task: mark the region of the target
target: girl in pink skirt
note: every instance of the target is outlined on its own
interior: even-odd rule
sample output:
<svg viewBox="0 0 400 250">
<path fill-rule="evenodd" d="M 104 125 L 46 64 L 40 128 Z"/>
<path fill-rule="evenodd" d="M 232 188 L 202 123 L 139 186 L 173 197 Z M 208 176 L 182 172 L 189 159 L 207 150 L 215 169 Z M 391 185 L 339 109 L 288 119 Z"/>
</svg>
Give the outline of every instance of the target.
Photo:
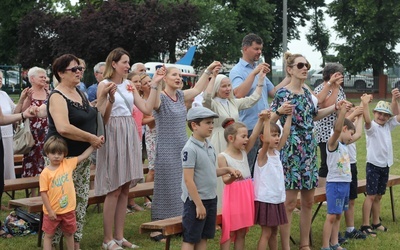
<svg viewBox="0 0 400 250">
<path fill-rule="evenodd" d="M 240 122 L 235 122 L 232 118 L 228 118 L 221 124 L 225 128 L 224 135 L 227 145 L 226 150 L 218 155 L 218 165 L 220 168 L 227 167 L 231 167 L 240 171 L 242 178 L 237 179 L 232 175 L 226 175 L 222 177 L 225 184 L 226 184 L 223 192 L 222 211 L 222 226 L 221 249 L 229 249 L 232 240 L 235 244 L 235 249 L 245 249 L 245 237 L 248 230 L 254 223 L 254 190 L 252 182 L 250 170 L 247 159 L 247 154 L 253 146 L 263 127 L 263 122 L 268 111 L 264 110 L 259 115 L 259 119 L 249 139 L 246 126 Z"/>
<path fill-rule="evenodd" d="M 264 131 L 260 138 L 262 142 L 262 147 L 259 152 L 254 169 L 254 179 L 255 203 L 255 223 L 261 226 L 261 233 L 257 249 L 263 250 L 268 248 L 274 250 L 278 250 L 277 238 L 278 226 L 284 224 L 288 223 L 284 203 L 286 198 L 285 191 L 283 168 L 281 163 L 279 150 L 284 146 L 290 132 L 291 122 L 291 115 L 289 115 L 284 126 L 282 138 L 280 127 L 275 123 L 270 123 L 270 113 L 268 113 L 264 125 Z"/>
</svg>

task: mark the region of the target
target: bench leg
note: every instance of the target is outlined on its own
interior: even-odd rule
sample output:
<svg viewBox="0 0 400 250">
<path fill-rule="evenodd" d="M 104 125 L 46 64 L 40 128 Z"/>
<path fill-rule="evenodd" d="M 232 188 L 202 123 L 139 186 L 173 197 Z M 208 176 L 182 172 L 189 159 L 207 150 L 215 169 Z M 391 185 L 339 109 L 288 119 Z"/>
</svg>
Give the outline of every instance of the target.
<svg viewBox="0 0 400 250">
<path fill-rule="evenodd" d="M 171 236 L 166 236 L 166 241 L 165 250 L 170 250 L 170 244 Z"/>
<path fill-rule="evenodd" d="M 390 195 L 391 205 L 392 213 L 392 217 L 394 223 L 396 221 L 395 210 L 394 203 L 393 192 L 392 187 L 389 187 Z"/>
<path fill-rule="evenodd" d="M 40 214 L 39 230 L 38 231 L 38 244 L 37 242 L 38 247 L 41 247 L 41 245 L 43 234 L 42 228 L 43 216 L 43 210 Z"/>
</svg>

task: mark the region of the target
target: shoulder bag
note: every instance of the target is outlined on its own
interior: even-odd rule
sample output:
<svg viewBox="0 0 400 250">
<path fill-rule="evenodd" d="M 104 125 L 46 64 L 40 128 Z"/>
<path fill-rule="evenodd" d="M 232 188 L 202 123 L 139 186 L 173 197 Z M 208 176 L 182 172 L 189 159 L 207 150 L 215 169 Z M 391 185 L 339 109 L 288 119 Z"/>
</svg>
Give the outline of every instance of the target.
<svg viewBox="0 0 400 250">
<path fill-rule="evenodd" d="M 18 125 L 15 131 L 13 139 L 13 146 L 14 154 L 25 154 L 29 153 L 32 147 L 34 146 L 35 142 L 30 129 L 29 119 L 25 119 L 25 121 Z"/>
</svg>

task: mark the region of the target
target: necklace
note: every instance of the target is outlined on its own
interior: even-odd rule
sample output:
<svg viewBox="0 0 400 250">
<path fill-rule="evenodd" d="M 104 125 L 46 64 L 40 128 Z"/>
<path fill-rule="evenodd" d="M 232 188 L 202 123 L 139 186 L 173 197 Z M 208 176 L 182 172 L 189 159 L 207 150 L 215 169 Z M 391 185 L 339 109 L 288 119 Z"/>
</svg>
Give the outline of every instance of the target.
<svg viewBox="0 0 400 250">
<path fill-rule="evenodd" d="M 165 90 L 163 91 L 166 96 L 170 98 L 173 102 L 177 102 L 177 97 L 175 96 L 176 99 L 174 100 Z"/>
</svg>

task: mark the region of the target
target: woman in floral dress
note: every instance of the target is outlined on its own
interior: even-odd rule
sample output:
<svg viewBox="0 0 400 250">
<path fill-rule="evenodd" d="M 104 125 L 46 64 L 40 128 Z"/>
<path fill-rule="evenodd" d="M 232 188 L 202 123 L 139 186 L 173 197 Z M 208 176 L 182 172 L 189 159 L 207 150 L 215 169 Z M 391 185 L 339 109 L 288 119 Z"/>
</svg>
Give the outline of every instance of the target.
<svg viewBox="0 0 400 250">
<path fill-rule="evenodd" d="M 23 167 L 23 172 L 22 177 L 31 177 L 39 175 L 43 169 L 45 164 L 42 152 L 45 139 L 48 129 L 48 122 L 47 117 L 41 118 L 36 117 L 30 119 L 30 129 L 32 133 L 35 143 L 30 152 L 24 155 L 22 167 Z M 29 90 L 27 95 L 21 95 L 21 98 L 24 98 L 22 107 L 22 111 L 26 110 L 29 106 L 33 105 L 38 107 L 45 103 L 48 98 L 49 94 L 46 88 L 45 89 L 47 76 L 45 70 L 41 68 L 37 67 L 32 67 L 28 72 L 29 80 L 32 86 Z M 15 112 L 20 112 L 19 105 L 17 105 Z"/>
<path fill-rule="evenodd" d="M 287 116 L 276 112 L 280 106 L 288 102 L 293 105 L 292 124 L 289 137 L 281 152 L 281 159 L 284 169 L 286 193 L 286 197 L 285 206 L 289 223 L 281 227 L 282 250 L 290 249 L 290 230 L 292 213 L 297 203 L 297 197 L 299 190 L 301 194 L 300 231 L 300 250 L 309 250 L 309 232 L 311 227 L 312 207 L 314 199 L 314 191 L 317 186 L 318 174 L 316 151 L 317 144 L 313 132 L 314 125 L 313 121 L 318 120 L 334 112 L 335 110 L 335 104 L 323 109 L 317 110 L 312 101 L 312 95 L 308 89 L 302 85 L 306 79 L 310 65 L 306 59 L 300 54 L 285 53 L 286 67 L 287 74 L 292 77 L 290 83 L 277 91 L 271 106 L 271 110 L 277 113 L 274 119 L 279 119 L 283 126 Z"/>
</svg>

